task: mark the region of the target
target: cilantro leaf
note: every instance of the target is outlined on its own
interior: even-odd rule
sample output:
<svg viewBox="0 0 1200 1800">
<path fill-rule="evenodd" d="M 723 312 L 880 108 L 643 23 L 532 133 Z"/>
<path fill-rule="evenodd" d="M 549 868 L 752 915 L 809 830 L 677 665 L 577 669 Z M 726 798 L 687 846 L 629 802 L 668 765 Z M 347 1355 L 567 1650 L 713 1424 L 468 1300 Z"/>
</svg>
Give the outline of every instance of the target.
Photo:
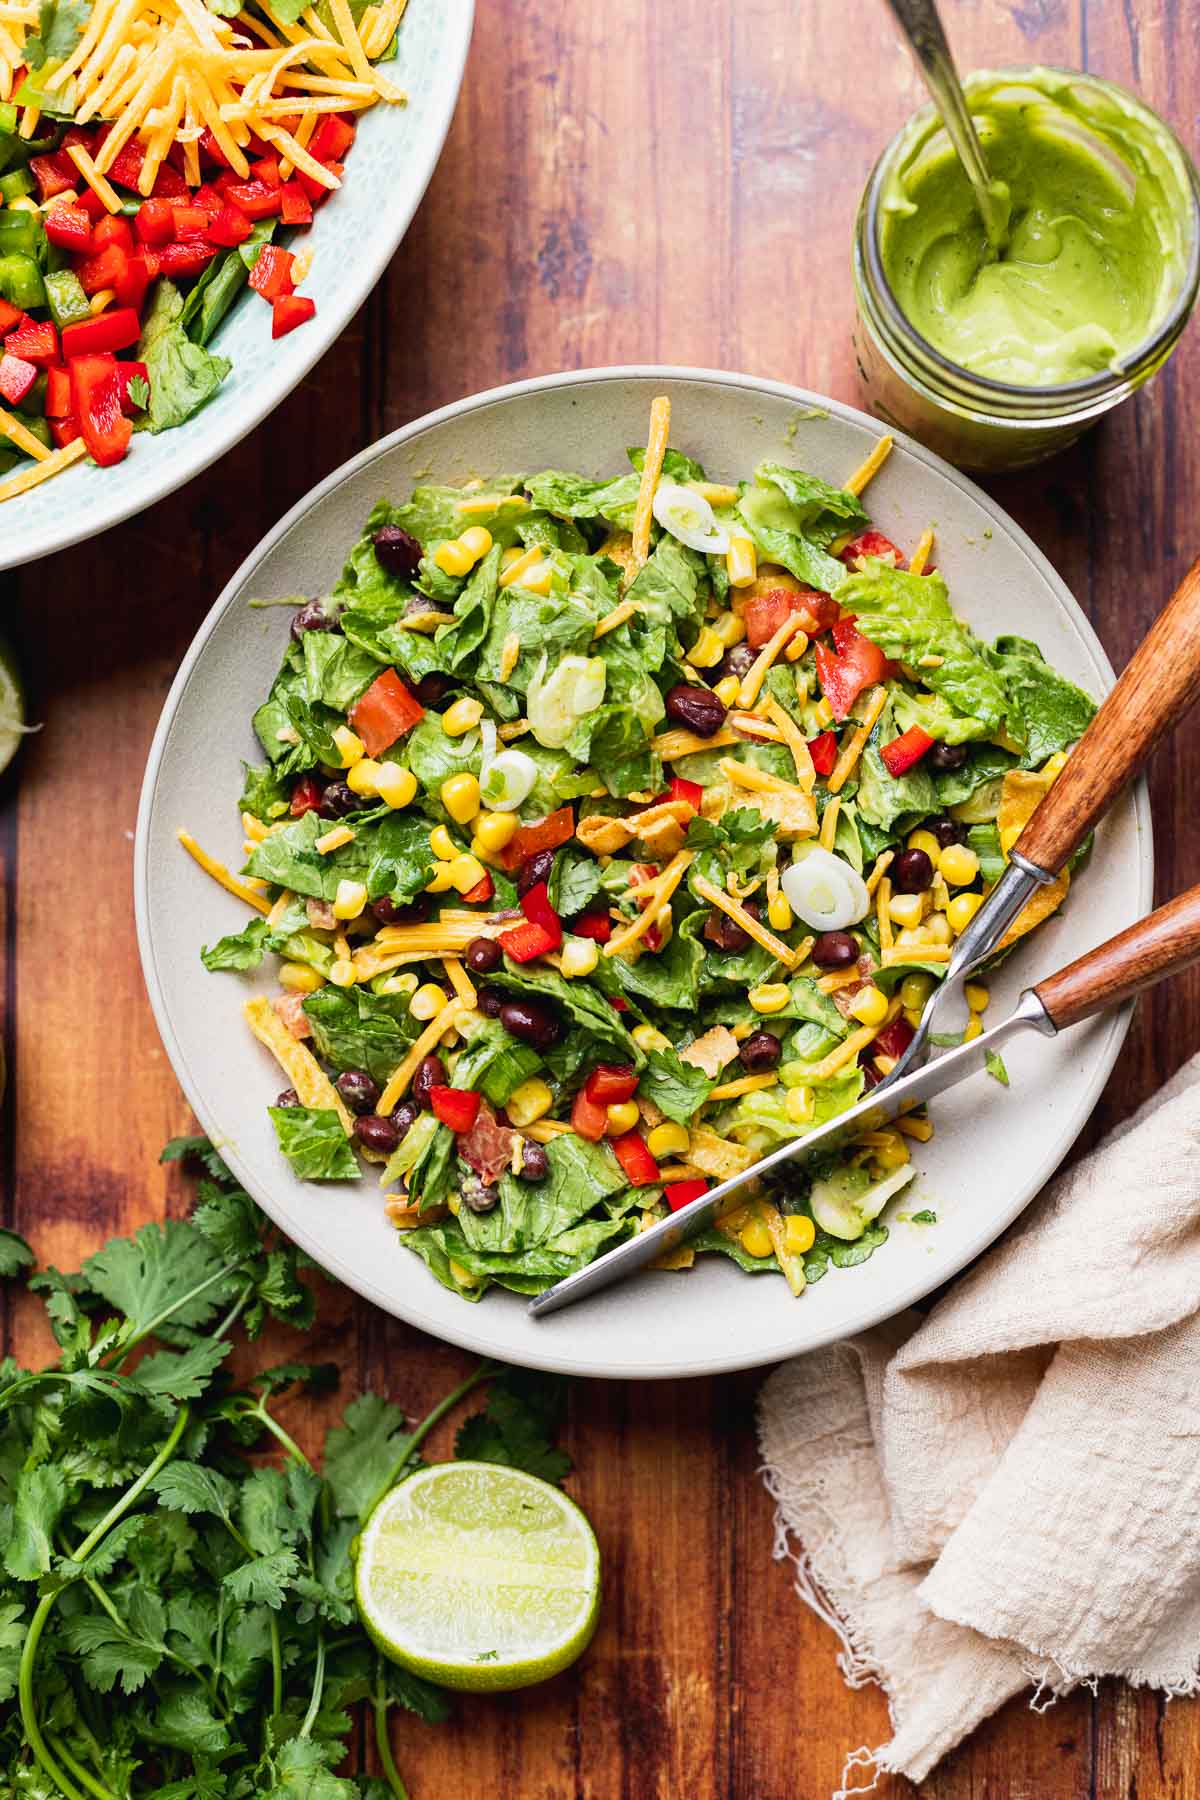
<svg viewBox="0 0 1200 1800">
<path fill-rule="evenodd" d="M 22 1269 L 32 1266 L 36 1260 L 33 1251 L 25 1240 L 15 1232 L 7 1229 L 0 1229 L 0 1278 L 10 1278 L 19 1274 Z"/>
<path fill-rule="evenodd" d="M 25 1639 L 27 1627 L 24 1618 L 24 1607 L 20 1602 L 0 1603 L 0 1703 L 7 1701 L 16 1693 L 18 1684 L 20 1655 Z"/>
<path fill-rule="evenodd" d="M 455 1454 L 457 1458 L 492 1462 L 514 1467 L 558 1485 L 572 1467 L 570 1456 L 552 1445 L 552 1434 L 560 1423 L 564 1407 L 565 1385 L 561 1378 L 508 1368 L 494 1382 L 483 1411 L 465 1420 L 455 1439 Z"/>
<path fill-rule="evenodd" d="M 104 1612 L 95 1612 L 64 1620 L 63 1630 L 68 1646 L 80 1656 L 85 1679 L 89 1686 L 102 1693 L 109 1693 L 118 1682 L 127 1695 L 137 1692 L 158 1668 L 163 1656 L 163 1647 L 146 1641 L 119 1625 Z"/>
<path fill-rule="evenodd" d="M 450 1716 L 451 1707 L 445 1691 L 388 1659 L 383 1666 L 385 1685 L 389 1697 L 426 1722 L 432 1724 L 440 1723 Z"/>
<path fill-rule="evenodd" d="M 220 1156 L 206 1136 L 198 1136 L 170 1139 L 160 1154 L 160 1163 L 190 1160 L 198 1160 L 213 1180 L 219 1182 L 231 1182 L 232 1178 Z"/>
<path fill-rule="evenodd" d="M 243 1563 L 224 1577 L 224 1585 L 232 1598 L 240 1605 L 264 1604 L 277 1611 L 283 1604 L 285 1592 L 300 1568 L 294 1549 L 284 1548 L 267 1555 L 261 1555 Z"/>
<path fill-rule="evenodd" d="M 216 1369 L 228 1354 L 230 1347 L 227 1343 L 208 1341 L 191 1345 L 183 1352 L 160 1351 L 144 1358 L 137 1367 L 137 1380 L 142 1387 L 153 1393 L 165 1394 L 181 1400 L 199 1398 L 206 1390 Z"/>
<path fill-rule="evenodd" d="M 131 1336 L 138 1336 L 167 1316 L 175 1325 L 195 1328 L 205 1324 L 228 1294 L 227 1286 L 219 1282 L 223 1263 L 214 1247 L 190 1223 L 170 1219 L 163 1224 L 151 1223 L 142 1227 L 133 1238 L 114 1238 L 83 1264 L 82 1274 L 86 1285 L 127 1316 Z"/>
<path fill-rule="evenodd" d="M 167 1507 L 184 1514 L 211 1513 L 229 1523 L 236 1497 L 232 1481 L 217 1470 L 204 1468 L 195 1463 L 175 1462 L 167 1465 L 156 1475 L 150 1485 Z"/>
<path fill-rule="evenodd" d="M 15 1580 L 34 1581 L 49 1570 L 53 1556 L 53 1534 L 66 1507 L 68 1491 L 65 1475 L 57 1466 L 47 1464 L 36 1468 L 23 1470 L 17 1477 L 9 1540 L 4 1556 L 4 1566 Z"/>
<path fill-rule="evenodd" d="M 405 1416 L 395 1405 L 370 1392 L 359 1397 L 346 1408 L 342 1425 L 331 1430 L 326 1439 L 323 1472 L 332 1496 L 337 1515 L 365 1519 L 367 1510 L 398 1474 L 408 1433 Z"/>
</svg>

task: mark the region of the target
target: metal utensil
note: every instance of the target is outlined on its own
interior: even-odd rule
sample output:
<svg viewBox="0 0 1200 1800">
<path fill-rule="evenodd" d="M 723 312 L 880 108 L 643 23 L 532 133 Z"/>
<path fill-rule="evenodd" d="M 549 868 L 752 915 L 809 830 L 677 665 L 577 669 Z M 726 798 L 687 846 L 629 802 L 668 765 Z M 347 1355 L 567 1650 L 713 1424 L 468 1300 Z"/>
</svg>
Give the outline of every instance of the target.
<svg viewBox="0 0 1200 1800">
<path fill-rule="evenodd" d="M 930 1057 L 933 1037 L 959 1034 L 968 1014 L 962 988 L 972 973 L 997 950 L 1007 930 L 1041 884 L 1052 882 L 1129 781 L 1137 775 L 1161 738 L 1182 718 L 1200 694 L 1200 557 L 1189 570 L 1104 701 L 1055 782 L 1032 815 L 1009 854 L 1008 866 L 968 926 L 955 942 L 945 977 L 926 1004 L 916 1034 L 882 1086 L 901 1080 Z"/>
<path fill-rule="evenodd" d="M 992 253 L 999 255 L 1007 245 L 1011 206 L 1007 186 L 991 176 L 965 97 L 934 0 L 889 0 L 890 7 L 902 30 L 949 137 L 973 189 Z"/>
<path fill-rule="evenodd" d="M 729 1202 L 784 1164 L 799 1165 L 827 1155 L 984 1069 L 987 1059 L 1016 1034 L 1030 1029 L 1048 1037 L 1133 996 L 1200 959 L 1200 885 L 1024 992 L 1010 1018 L 899 1081 L 880 1086 L 830 1124 L 778 1150 L 532 1299 L 528 1310 L 540 1319 L 608 1286 L 683 1243 L 728 1210 Z"/>
</svg>

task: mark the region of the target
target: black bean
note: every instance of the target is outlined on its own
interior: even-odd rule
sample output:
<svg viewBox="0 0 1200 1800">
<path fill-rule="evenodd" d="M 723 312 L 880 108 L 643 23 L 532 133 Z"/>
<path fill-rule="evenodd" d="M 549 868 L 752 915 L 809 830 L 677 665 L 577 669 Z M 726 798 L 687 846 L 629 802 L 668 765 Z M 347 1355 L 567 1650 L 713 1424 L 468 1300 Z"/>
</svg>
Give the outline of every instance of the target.
<svg viewBox="0 0 1200 1800">
<path fill-rule="evenodd" d="M 517 876 L 517 890 L 519 896 L 524 896 L 535 886 L 542 882 L 548 882 L 554 866 L 554 851 L 550 849 L 543 849 L 536 852 L 521 864 Z"/>
<path fill-rule="evenodd" d="M 275 1102 L 276 1108 L 285 1108 L 296 1107 L 301 1103 L 295 1089 L 290 1088 L 281 1092 L 277 1097 Z"/>
<path fill-rule="evenodd" d="M 503 998 L 495 988 L 482 987 L 477 992 L 477 999 L 478 1009 L 485 1017 L 494 1018 L 499 1016 L 503 1005 Z"/>
<path fill-rule="evenodd" d="M 890 871 L 893 887 L 898 893 L 915 894 L 926 892 L 933 880 L 933 864 L 927 853 L 920 848 L 910 848 L 900 853 L 896 858 Z"/>
<path fill-rule="evenodd" d="M 299 642 L 307 631 L 333 631 L 337 625 L 336 617 L 329 614 L 321 600 L 313 600 L 301 607 L 293 617 L 291 625 L 291 635 Z"/>
<path fill-rule="evenodd" d="M 411 1083 L 411 1096 L 418 1106 L 426 1109 L 431 1105 L 430 1094 L 432 1087 L 446 1085 L 446 1072 L 440 1056 L 432 1052 L 424 1058 L 418 1067 Z"/>
<path fill-rule="evenodd" d="M 337 819 L 372 805 L 372 800 L 357 795 L 344 780 L 334 780 L 326 787 L 318 810 L 321 817 L 331 819 Z"/>
<path fill-rule="evenodd" d="M 366 1114 L 373 1111 L 380 1096 L 380 1087 L 365 1071 L 345 1071 L 336 1078 L 334 1086 L 349 1110 L 358 1114 Z"/>
<path fill-rule="evenodd" d="M 500 1021 L 511 1035 L 540 1049 L 548 1048 L 560 1039 L 562 1029 L 559 1019 L 549 1006 L 533 998 L 506 1000 L 500 1009 Z"/>
<path fill-rule="evenodd" d="M 450 693 L 455 684 L 451 677 L 443 673 L 435 671 L 426 675 L 416 684 L 415 691 L 416 696 L 423 706 L 435 706 Z"/>
<path fill-rule="evenodd" d="M 466 948 L 464 961 L 472 973 L 486 975 L 495 971 L 503 962 L 503 953 L 499 944 L 495 939 L 484 936 L 480 936 L 471 940 Z"/>
<path fill-rule="evenodd" d="M 748 1073 L 755 1074 L 763 1073 L 775 1068 L 780 1061 L 781 1049 L 780 1039 L 768 1030 L 759 1030 L 743 1041 L 739 1051 L 739 1059 Z"/>
<path fill-rule="evenodd" d="M 857 941 L 846 931 L 831 931 L 820 934 L 816 939 L 811 952 L 814 963 L 823 968 L 847 968 L 857 960 L 859 953 Z"/>
<path fill-rule="evenodd" d="M 957 843 L 966 843 L 968 835 L 968 829 L 966 825 L 947 816 L 942 816 L 926 822 L 924 828 L 930 831 L 942 849 Z"/>
<path fill-rule="evenodd" d="M 685 683 L 681 683 L 671 688 L 666 695 L 665 704 L 667 715 L 677 724 L 704 738 L 714 736 L 725 723 L 726 709 L 719 697 L 710 689 Z"/>
<path fill-rule="evenodd" d="M 419 895 L 412 901 L 401 906 L 386 896 L 374 902 L 371 909 L 375 917 L 382 925 L 393 925 L 404 923 L 418 923 L 427 919 L 430 911 L 430 899 L 424 895 Z"/>
<path fill-rule="evenodd" d="M 354 1125 L 354 1135 L 363 1148 L 385 1155 L 390 1155 L 399 1144 L 401 1135 L 398 1128 L 391 1118 L 372 1114 L 356 1118 Z"/>
<path fill-rule="evenodd" d="M 934 744 L 928 754 L 928 766 L 933 770 L 939 772 L 952 772 L 961 769 L 966 762 L 968 753 L 965 745 L 952 745 L 939 742 Z"/>
<path fill-rule="evenodd" d="M 393 1111 L 390 1116 L 392 1123 L 398 1131 L 401 1140 L 405 1137 L 419 1115 L 419 1108 L 411 1101 L 402 1101 Z"/>
<path fill-rule="evenodd" d="M 388 573 L 401 580 L 410 581 L 416 576 L 422 554 L 421 545 L 412 535 L 398 526 L 389 524 L 382 527 L 374 534 L 373 543 L 375 556 L 380 565 Z"/>
<path fill-rule="evenodd" d="M 703 937 L 720 950 L 730 953 L 744 951 L 752 941 L 748 933 L 728 915 L 718 909 L 712 909 L 703 929 Z M 756 921 L 760 916 L 760 907 L 756 901 L 747 901 L 744 908 Z"/>
<path fill-rule="evenodd" d="M 480 1214 L 489 1212 L 494 1209 L 499 1199 L 498 1187 L 486 1184 L 477 1176 L 472 1174 L 465 1177 L 460 1186 L 459 1195 L 461 1203 L 474 1213 Z"/>
<path fill-rule="evenodd" d="M 521 1176 L 526 1180 L 540 1182 L 548 1177 L 550 1170 L 550 1163 L 546 1149 L 541 1145 L 528 1140 L 523 1144 Z"/>
<path fill-rule="evenodd" d="M 720 678 L 731 675 L 742 681 L 756 660 L 759 653 L 748 644 L 744 642 L 733 647 L 726 653 L 718 672 Z"/>
</svg>

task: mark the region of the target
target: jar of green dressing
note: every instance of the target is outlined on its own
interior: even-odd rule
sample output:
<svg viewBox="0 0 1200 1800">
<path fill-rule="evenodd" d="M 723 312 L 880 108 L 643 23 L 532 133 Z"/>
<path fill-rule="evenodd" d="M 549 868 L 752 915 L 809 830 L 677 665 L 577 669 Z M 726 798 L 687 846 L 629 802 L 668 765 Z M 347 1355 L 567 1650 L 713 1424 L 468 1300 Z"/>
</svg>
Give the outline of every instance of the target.
<svg viewBox="0 0 1200 1800">
<path fill-rule="evenodd" d="M 977 73 L 963 85 L 989 165 L 1011 208 L 1008 241 L 998 256 L 990 248 L 965 174 L 932 107 L 917 113 L 884 151 L 867 184 L 857 219 L 854 255 L 858 316 L 855 347 L 873 410 L 957 464 L 986 471 L 1016 468 L 1056 452 L 1141 385 L 1168 358 L 1189 318 L 1200 281 L 1200 182 L 1189 156 L 1166 124 L 1129 92 L 1089 75 L 1036 67 Z"/>
</svg>

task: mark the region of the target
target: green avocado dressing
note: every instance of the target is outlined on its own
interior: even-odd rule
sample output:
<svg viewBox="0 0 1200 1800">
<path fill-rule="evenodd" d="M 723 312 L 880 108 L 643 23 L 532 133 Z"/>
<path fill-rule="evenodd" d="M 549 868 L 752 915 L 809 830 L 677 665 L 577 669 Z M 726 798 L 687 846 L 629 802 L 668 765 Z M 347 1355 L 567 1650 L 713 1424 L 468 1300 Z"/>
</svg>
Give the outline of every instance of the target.
<svg viewBox="0 0 1200 1800">
<path fill-rule="evenodd" d="M 1130 99 L 1075 82 L 1068 74 L 1038 69 L 1015 75 L 978 74 L 966 82 L 968 101 L 994 180 L 1003 185 L 1010 208 L 1008 242 L 998 256 L 989 244 L 968 180 L 935 116 L 920 114 L 899 144 L 882 196 L 879 237 L 884 273 L 900 308 L 920 334 L 947 359 L 981 376 L 1018 386 L 1049 387 L 1119 368 L 1160 326 L 1184 284 L 1191 252 L 1192 210 L 1188 172 L 1175 140 L 1153 114 Z"/>
</svg>

